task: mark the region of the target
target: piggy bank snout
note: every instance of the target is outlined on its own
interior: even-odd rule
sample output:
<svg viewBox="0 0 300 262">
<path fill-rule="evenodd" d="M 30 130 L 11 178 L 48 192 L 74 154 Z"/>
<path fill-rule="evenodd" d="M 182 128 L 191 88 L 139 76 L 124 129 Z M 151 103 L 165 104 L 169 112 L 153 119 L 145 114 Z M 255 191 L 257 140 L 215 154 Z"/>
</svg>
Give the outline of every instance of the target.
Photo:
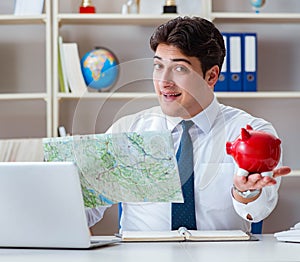
<svg viewBox="0 0 300 262">
<path fill-rule="evenodd" d="M 232 148 L 232 143 L 231 142 L 227 142 L 226 145 L 226 153 L 230 155 L 231 155 L 233 151 Z"/>
</svg>

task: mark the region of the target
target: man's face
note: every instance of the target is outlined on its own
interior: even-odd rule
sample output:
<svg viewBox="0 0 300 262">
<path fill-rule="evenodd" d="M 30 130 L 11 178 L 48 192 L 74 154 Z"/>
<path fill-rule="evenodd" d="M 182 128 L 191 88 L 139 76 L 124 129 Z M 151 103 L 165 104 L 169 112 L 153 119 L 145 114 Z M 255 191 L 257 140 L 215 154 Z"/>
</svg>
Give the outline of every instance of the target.
<svg viewBox="0 0 300 262">
<path fill-rule="evenodd" d="M 209 105 L 213 97 L 213 93 L 211 89 L 203 78 L 203 74 L 199 60 L 195 57 L 189 57 L 185 55 L 177 48 L 171 45 L 159 44 L 154 57 L 153 80 L 156 93 L 158 96 L 159 102 L 163 112 L 168 115 L 185 119 L 191 118 L 200 112 Z"/>
</svg>

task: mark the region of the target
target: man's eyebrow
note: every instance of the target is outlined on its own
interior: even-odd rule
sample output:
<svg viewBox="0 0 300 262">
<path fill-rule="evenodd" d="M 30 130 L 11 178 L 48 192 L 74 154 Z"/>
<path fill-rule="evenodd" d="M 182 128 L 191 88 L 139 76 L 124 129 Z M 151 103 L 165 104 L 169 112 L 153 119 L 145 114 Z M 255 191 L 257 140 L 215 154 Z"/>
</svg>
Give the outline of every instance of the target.
<svg viewBox="0 0 300 262">
<path fill-rule="evenodd" d="M 191 62 L 189 60 L 182 58 L 176 58 L 174 59 L 170 59 L 171 61 L 176 62 L 185 62 L 191 65 Z M 155 56 L 152 58 L 156 59 L 163 60 L 162 58 L 158 56 Z"/>
</svg>

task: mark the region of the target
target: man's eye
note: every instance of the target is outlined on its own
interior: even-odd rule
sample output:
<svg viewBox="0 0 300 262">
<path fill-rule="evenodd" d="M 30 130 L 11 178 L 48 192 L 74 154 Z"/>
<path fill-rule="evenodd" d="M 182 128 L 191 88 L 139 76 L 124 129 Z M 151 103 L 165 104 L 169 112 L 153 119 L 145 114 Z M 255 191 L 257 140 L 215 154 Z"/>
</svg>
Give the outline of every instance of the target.
<svg viewBox="0 0 300 262">
<path fill-rule="evenodd" d="M 157 70 L 161 69 L 162 68 L 161 64 L 154 64 L 154 69 Z"/>
<path fill-rule="evenodd" d="M 177 72 L 187 72 L 188 70 L 186 67 L 182 66 L 176 66 L 175 69 Z"/>
</svg>

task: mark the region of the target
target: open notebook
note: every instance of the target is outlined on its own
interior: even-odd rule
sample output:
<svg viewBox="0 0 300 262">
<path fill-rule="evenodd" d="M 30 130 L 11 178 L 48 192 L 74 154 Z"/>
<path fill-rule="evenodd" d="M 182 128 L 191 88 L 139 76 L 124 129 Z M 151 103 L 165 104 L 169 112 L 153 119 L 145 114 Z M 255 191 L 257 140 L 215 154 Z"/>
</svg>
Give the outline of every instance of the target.
<svg viewBox="0 0 300 262">
<path fill-rule="evenodd" d="M 2 162 L 0 165 L 0 205 L 1 209 L 0 222 L 0 247 L 54 248 L 63 248 L 86 249 L 111 244 L 120 241 L 116 239 L 105 239 L 92 243 L 89 230 L 87 224 L 77 167 L 72 162 Z"/>
<path fill-rule="evenodd" d="M 177 230 L 167 231 L 124 231 L 120 236 L 123 242 L 143 242 L 160 241 L 227 241 L 248 240 L 252 240 L 250 235 L 240 230 L 211 230 L 207 231 L 199 230 L 188 230 L 182 227 Z"/>
</svg>

